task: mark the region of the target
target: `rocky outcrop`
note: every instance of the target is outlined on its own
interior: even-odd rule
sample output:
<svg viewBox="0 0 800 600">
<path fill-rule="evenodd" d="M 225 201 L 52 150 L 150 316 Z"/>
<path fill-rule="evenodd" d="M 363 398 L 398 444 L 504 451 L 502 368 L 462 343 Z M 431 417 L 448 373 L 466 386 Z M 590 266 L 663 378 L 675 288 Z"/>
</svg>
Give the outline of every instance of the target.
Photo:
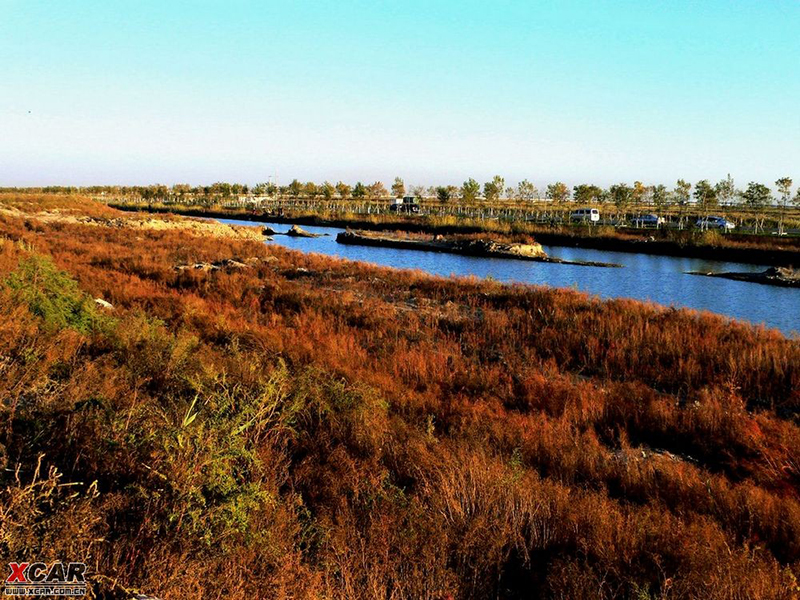
<svg viewBox="0 0 800 600">
<path fill-rule="evenodd" d="M 95 298 L 94 301 L 97 306 L 104 309 L 109 310 L 114 310 L 114 306 L 112 304 L 101 298 Z"/>
<path fill-rule="evenodd" d="M 277 259 L 273 257 L 269 257 L 262 259 L 256 257 L 252 257 L 241 261 L 229 258 L 213 262 L 201 262 L 192 264 L 178 265 L 174 269 L 178 271 L 197 270 L 205 272 L 223 270 L 237 270 L 255 266 L 262 262 L 271 262 Z"/>
<path fill-rule="evenodd" d="M 688 274 L 729 279 L 784 287 L 793 287 L 800 288 L 800 271 L 787 267 L 771 267 L 761 272 L 689 272 Z"/>
<path fill-rule="evenodd" d="M 321 235 L 308 232 L 304 230 L 297 225 L 293 225 L 286 233 L 286 235 L 294 237 L 315 238 Z"/>
</svg>

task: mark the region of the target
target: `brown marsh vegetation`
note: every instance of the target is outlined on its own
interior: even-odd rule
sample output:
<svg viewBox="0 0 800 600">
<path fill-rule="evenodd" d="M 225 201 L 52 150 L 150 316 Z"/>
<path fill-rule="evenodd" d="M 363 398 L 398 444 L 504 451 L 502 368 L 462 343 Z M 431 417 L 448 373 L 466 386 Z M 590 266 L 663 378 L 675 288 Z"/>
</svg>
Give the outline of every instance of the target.
<svg viewBox="0 0 800 600">
<path fill-rule="evenodd" d="M 800 341 L 720 317 L 623 300 L 603 301 L 572 291 L 435 277 L 303 254 L 252 241 L 199 237 L 182 230 L 131 230 L 46 222 L 0 214 L 0 461 L 0 559 L 86 560 L 97 597 L 128 598 L 135 589 L 165 598 L 637 598 L 797 598 L 800 587 Z M 245 268 L 177 271 L 176 264 L 252 259 Z M 113 312 L 95 306 L 93 297 L 113 303 Z M 87 202 L 79 210 L 109 211 Z"/>
</svg>

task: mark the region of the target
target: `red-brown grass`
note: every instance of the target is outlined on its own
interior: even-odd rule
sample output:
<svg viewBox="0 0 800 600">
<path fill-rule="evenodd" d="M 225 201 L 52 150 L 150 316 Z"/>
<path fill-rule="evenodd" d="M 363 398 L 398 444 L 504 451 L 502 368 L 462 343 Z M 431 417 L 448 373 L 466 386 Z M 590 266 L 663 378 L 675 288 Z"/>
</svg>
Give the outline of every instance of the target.
<svg viewBox="0 0 800 600">
<path fill-rule="evenodd" d="M 92 297 L 102 297 L 116 308 L 93 316 L 89 330 L 51 327 L 6 285 L 0 286 L 0 379 L 3 485 L 0 513 L 2 559 L 80 559 L 90 564 L 93 594 L 126 599 L 134 589 L 169 598 L 795 598 L 800 591 L 800 344 L 777 333 L 715 316 L 628 301 L 601 301 L 576 292 L 466 279 L 445 279 L 299 253 L 254 242 L 194 237 L 180 230 L 139 232 L 76 224 L 26 224 L 24 219 L 0 214 L 0 279 L 5 280 L 32 256 L 48 257 Z M 225 259 L 261 259 L 242 269 L 177 271 L 175 265 Z"/>
</svg>

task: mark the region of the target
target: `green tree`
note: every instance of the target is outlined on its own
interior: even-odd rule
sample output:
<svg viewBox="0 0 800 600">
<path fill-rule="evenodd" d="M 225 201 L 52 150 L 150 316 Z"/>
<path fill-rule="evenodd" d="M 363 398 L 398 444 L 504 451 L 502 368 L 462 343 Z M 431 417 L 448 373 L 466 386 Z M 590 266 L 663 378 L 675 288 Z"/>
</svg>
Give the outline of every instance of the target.
<svg viewBox="0 0 800 600">
<path fill-rule="evenodd" d="M 566 184 L 562 182 L 556 182 L 556 183 L 548 185 L 546 189 L 546 198 L 557 203 L 563 203 L 570 199 L 570 191 Z"/>
<path fill-rule="evenodd" d="M 467 202 L 474 202 L 479 197 L 480 191 L 480 185 L 474 178 L 470 178 L 463 183 L 461 190 L 461 195 L 463 200 Z"/>
<path fill-rule="evenodd" d="M 275 183 L 268 182 L 256 184 L 253 189 L 253 193 L 258 196 L 273 196 L 277 193 L 278 189 Z"/>
<path fill-rule="evenodd" d="M 573 187 L 573 197 L 576 203 L 587 204 L 597 202 L 601 197 L 603 190 L 597 186 L 592 184 L 581 184 Z"/>
<path fill-rule="evenodd" d="M 192 187 L 188 184 L 176 184 L 172 186 L 172 194 L 182 200 L 186 196 L 188 196 L 191 192 Z"/>
<path fill-rule="evenodd" d="M 288 193 L 294 198 L 298 198 L 301 194 L 303 190 L 304 185 L 295 178 L 289 185 L 287 189 Z"/>
<path fill-rule="evenodd" d="M 762 184 L 751 181 L 745 191 L 741 194 L 744 204 L 755 209 L 762 209 L 768 205 L 772 200 L 771 192 L 769 188 Z"/>
<path fill-rule="evenodd" d="M 391 187 L 393 196 L 396 198 L 401 198 L 405 196 L 406 190 L 404 182 L 402 178 L 396 177 Z"/>
<path fill-rule="evenodd" d="M 622 210 L 629 205 L 633 197 L 633 188 L 624 183 L 613 185 L 609 188 L 611 199 L 617 208 Z"/>
<path fill-rule="evenodd" d="M 211 193 L 215 195 L 225 197 L 225 198 L 230 197 L 232 188 L 231 184 L 224 182 L 217 182 L 211 185 Z"/>
<path fill-rule="evenodd" d="M 352 191 L 351 186 L 339 180 L 335 187 L 338 194 L 341 199 L 345 200 L 351 197 Z"/>
<path fill-rule="evenodd" d="M 770 189 L 766 186 L 762 184 L 751 181 L 745 191 L 741 194 L 743 203 L 747 206 L 756 211 L 756 222 L 755 231 L 759 230 L 763 231 L 764 227 L 764 222 L 763 209 L 772 202 L 772 197 Z"/>
<path fill-rule="evenodd" d="M 788 177 L 784 177 L 776 180 L 775 184 L 779 194 L 780 194 L 779 202 L 785 206 L 789 202 L 791 195 L 791 190 L 793 183 L 792 178 Z"/>
<path fill-rule="evenodd" d="M 684 180 L 682 179 L 678 179 L 672 193 L 675 203 L 679 208 L 679 228 L 684 228 L 684 215 L 685 209 L 691 197 L 691 191 L 692 185 Z"/>
<path fill-rule="evenodd" d="M 663 184 L 659 184 L 652 187 L 652 192 L 651 192 L 653 204 L 659 212 L 667 205 L 669 199 L 669 195 L 666 188 Z"/>
<path fill-rule="evenodd" d="M 711 208 L 717 205 L 717 196 L 716 189 L 707 179 L 696 182 L 695 187 L 694 196 L 699 207 L 706 212 Z"/>
<path fill-rule="evenodd" d="M 688 202 L 691 196 L 690 194 L 692 185 L 684 180 L 679 178 L 673 191 L 673 194 L 676 204 L 680 206 L 685 206 Z"/>
<path fill-rule="evenodd" d="M 320 194 L 320 190 L 318 186 L 313 182 L 308 182 L 303 186 L 305 195 L 312 199 L 316 199 Z"/>
<path fill-rule="evenodd" d="M 321 187 L 321 191 L 322 195 L 325 200 L 330 201 L 333 197 L 336 191 L 336 187 L 327 181 L 325 181 Z"/>
<path fill-rule="evenodd" d="M 352 197 L 355 199 L 359 199 L 363 198 L 367 195 L 367 191 L 366 187 L 363 183 L 359 181 L 354 187 L 352 193 Z"/>
<path fill-rule="evenodd" d="M 631 197 L 632 201 L 636 204 L 640 204 L 644 203 L 649 193 L 649 188 L 640 181 L 635 181 L 631 193 Z"/>
<path fill-rule="evenodd" d="M 449 187 L 444 186 L 440 186 L 436 188 L 436 196 L 438 200 L 442 203 L 446 203 L 450 201 L 451 197 L 451 191 Z"/>
<path fill-rule="evenodd" d="M 718 200 L 722 205 L 729 205 L 733 204 L 737 194 L 735 187 L 734 180 L 729 173 L 726 178 L 720 181 L 715 185 L 715 189 Z"/>
<path fill-rule="evenodd" d="M 537 199 L 539 194 L 538 190 L 535 185 L 530 182 L 526 179 L 525 179 L 518 183 L 517 190 L 518 199 L 529 202 Z"/>
<path fill-rule="evenodd" d="M 791 189 L 794 181 L 789 177 L 783 177 L 775 181 L 776 188 L 779 194 L 780 215 L 779 228 L 779 234 L 783 234 L 784 230 L 783 224 L 785 215 L 786 208 L 791 198 Z"/>
<path fill-rule="evenodd" d="M 494 201 L 499 199 L 504 190 L 505 186 L 504 178 L 503 178 L 497 174 L 491 181 L 484 184 L 484 196 L 487 201 Z"/>
</svg>

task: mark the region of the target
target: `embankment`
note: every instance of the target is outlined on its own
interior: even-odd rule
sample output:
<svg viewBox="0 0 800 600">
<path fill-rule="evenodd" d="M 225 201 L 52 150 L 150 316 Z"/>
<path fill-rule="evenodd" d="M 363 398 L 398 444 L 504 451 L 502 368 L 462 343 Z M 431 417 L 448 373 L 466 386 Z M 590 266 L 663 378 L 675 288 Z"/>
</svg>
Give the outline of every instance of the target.
<svg viewBox="0 0 800 600">
<path fill-rule="evenodd" d="M 711 244 L 698 232 L 684 231 L 630 230 L 598 232 L 596 228 L 582 227 L 556 229 L 531 223 L 516 223 L 508 226 L 508 231 L 533 234 L 542 245 L 576 247 L 619 252 L 648 254 L 767 265 L 791 266 L 800 264 L 800 240 L 793 238 L 773 238 L 763 236 L 750 240 L 752 236 L 729 234 L 717 236 Z M 497 221 L 488 222 L 495 227 L 477 225 L 473 223 L 440 224 L 422 217 L 372 216 L 353 215 L 346 217 L 299 214 L 260 214 L 248 212 L 173 206 L 167 207 L 110 203 L 111 208 L 128 211 L 144 211 L 202 217 L 345 228 L 352 227 L 368 231 L 391 231 L 402 230 L 412 233 L 424 233 L 448 235 L 482 233 L 495 230 Z"/>
</svg>

